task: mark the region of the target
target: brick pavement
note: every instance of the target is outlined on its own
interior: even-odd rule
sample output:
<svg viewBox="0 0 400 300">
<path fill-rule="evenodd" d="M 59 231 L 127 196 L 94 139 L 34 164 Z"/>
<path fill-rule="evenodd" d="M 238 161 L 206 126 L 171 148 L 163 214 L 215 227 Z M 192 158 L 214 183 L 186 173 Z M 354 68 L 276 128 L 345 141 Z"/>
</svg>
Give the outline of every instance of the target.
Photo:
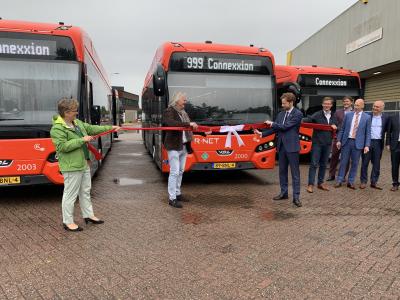
<svg viewBox="0 0 400 300">
<path fill-rule="evenodd" d="M 62 230 L 60 205 L 61 189 L 56 187 L 30 187 L 0 189 L 0 299 L 262 299 L 400 299 L 400 224 L 400 193 L 390 193 L 390 172 L 387 153 L 383 158 L 382 181 L 385 191 L 337 189 L 328 193 L 318 190 L 313 194 L 305 194 L 305 182 L 308 170 L 306 165 L 301 166 L 303 208 L 294 208 L 289 201 L 272 202 L 271 198 L 279 191 L 277 170 L 187 174 L 184 179 L 183 191 L 190 200 L 181 211 L 167 206 L 166 177 L 160 174 L 145 151 L 138 134 L 124 134 L 114 146 L 102 169 L 93 181 L 93 199 L 95 212 L 107 222 L 103 225 L 84 225 L 76 209 L 76 219 L 85 229 L 80 233 L 69 233 Z"/>
</svg>

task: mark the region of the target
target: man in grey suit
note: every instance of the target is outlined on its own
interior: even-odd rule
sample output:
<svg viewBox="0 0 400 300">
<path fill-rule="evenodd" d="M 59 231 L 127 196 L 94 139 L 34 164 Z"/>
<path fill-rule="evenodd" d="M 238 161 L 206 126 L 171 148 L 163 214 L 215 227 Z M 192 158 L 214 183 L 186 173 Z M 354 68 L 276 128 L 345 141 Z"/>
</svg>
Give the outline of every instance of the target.
<svg viewBox="0 0 400 300">
<path fill-rule="evenodd" d="M 268 121 L 264 122 L 271 126 L 271 128 L 263 131 L 262 133 L 257 130 L 254 131 L 263 137 L 271 134 L 272 133 L 276 133 L 277 148 L 279 155 L 279 162 L 280 194 L 273 198 L 275 200 L 281 200 L 288 199 L 288 167 L 290 166 L 292 176 L 293 190 L 293 204 L 298 207 L 302 206 L 300 199 L 300 180 L 299 157 L 300 146 L 299 135 L 299 129 L 303 115 L 301 111 L 294 107 L 296 99 L 295 95 L 292 93 L 284 93 L 281 97 L 282 106 L 283 110 L 278 114 L 275 122 Z"/>
<path fill-rule="evenodd" d="M 335 188 L 342 186 L 343 181 L 345 174 L 346 166 L 351 158 L 351 166 L 348 178 L 348 182 L 347 186 L 352 189 L 356 190 L 354 183 L 360 158 L 362 153 L 368 153 L 371 141 L 371 117 L 367 114 L 363 112 L 364 104 L 364 99 L 357 99 L 354 106 L 354 112 L 351 112 L 345 115 L 344 121 L 337 138 L 337 148 L 341 149 L 341 158 L 339 171 Z"/>
</svg>

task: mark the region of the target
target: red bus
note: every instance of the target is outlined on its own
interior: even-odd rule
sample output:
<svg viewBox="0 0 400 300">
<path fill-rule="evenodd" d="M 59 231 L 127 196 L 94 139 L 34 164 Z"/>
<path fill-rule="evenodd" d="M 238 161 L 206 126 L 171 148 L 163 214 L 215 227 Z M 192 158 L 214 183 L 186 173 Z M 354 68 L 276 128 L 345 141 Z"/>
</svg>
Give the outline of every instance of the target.
<svg viewBox="0 0 400 300">
<path fill-rule="evenodd" d="M 184 43 L 168 42 L 159 47 L 146 77 L 142 94 L 142 121 L 143 127 L 161 126 L 162 113 L 167 106 L 169 100 L 177 91 L 186 93 L 188 99 L 186 110 L 192 120 L 200 125 L 214 126 L 259 123 L 273 118 L 275 110 L 274 104 L 275 94 L 274 57 L 267 49 L 251 46 L 239 46 L 216 44 L 209 41 L 203 43 Z M 246 145 L 239 147 L 236 137 L 232 136 L 232 143 L 231 148 L 225 148 L 226 133 L 215 133 L 205 136 L 195 132 L 192 143 L 193 153 L 188 155 L 185 170 L 203 170 L 246 169 L 257 168 L 264 169 L 273 168 L 275 163 L 275 152 L 274 135 L 257 140 L 252 131 L 242 131 L 238 133 Z M 144 144 L 151 154 L 158 167 L 164 172 L 169 172 L 167 154 L 162 145 L 162 131 L 143 131 Z"/>
<path fill-rule="evenodd" d="M 341 101 L 337 102 L 337 100 L 341 100 L 344 96 L 350 96 L 354 98 L 361 97 L 362 93 L 360 77 L 358 73 L 349 69 L 312 66 L 285 66 L 277 65 L 275 69 L 276 73 L 278 106 L 280 105 L 279 98 L 284 92 L 291 92 L 295 93 L 298 99 L 297 107 L 303 112 L 304 116 L 308 116 L 322 109 L 322 100 L 324 96 L 331 96 L 334 100 L 333 112 L 340 105 L 342 105 Z M 301 154 L 308 154 L 311 150 L 312 143 L 311 139 L 313 130 L 309 128 L 300 127 Z"/>
<path fill-rule="evenodd" d="M 73 97 L 79 100 L 79 119 L 92 124 L 112 124 L 112 99 L 111 88 L 108 82 L 107 77 L 89 37 L 82 29 L 74 26 L 67 26 L 62 23 L 56 24 L 35 23 L 19 21 L 0 20 L 0 185 L 24 185 L 52 183 L 57 184 L 63 184 L 63 177 L 59 171 L 56 153 L 49 134 L 52 123 L 52 118 L 57 112 L 57 101 L 63 97 Z M 111 147 L 112 141 L 111 133 L 92 143 L 104 157 Z M 93 160 L 92 169 L 93 173 L 97 170 L 101 163 Z"/>
</svg>

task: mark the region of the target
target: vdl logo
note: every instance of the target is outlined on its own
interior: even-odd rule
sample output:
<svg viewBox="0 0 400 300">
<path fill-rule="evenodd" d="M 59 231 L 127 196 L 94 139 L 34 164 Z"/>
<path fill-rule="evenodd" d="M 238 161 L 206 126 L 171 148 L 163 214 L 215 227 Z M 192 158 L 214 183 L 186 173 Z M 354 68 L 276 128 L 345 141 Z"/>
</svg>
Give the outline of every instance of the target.
<svg viewBox="0 0 400 300">
<path fill-rule="evenodd" d="M 12 160 L 0 160 L 0 167 L 7 167 L 11 165 L 12 164 Z"/>
<path fill-rule="evenodd" d="M 218 150 L 216 151 L 218 155 L 223 156 L 230 156 L 233 152 L 233 150 Z"/>
</svg>

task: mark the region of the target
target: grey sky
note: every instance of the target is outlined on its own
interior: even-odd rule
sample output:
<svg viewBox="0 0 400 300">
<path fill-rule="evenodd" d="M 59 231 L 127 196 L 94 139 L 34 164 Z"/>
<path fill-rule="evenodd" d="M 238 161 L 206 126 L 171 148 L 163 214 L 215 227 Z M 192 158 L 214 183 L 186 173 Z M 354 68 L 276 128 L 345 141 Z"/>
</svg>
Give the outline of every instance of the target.
<svg viewBox="0 0 400 300">
<path fill-rule="evenodd" d="M 251 44 L 264 47 L 272 51 L 278 64 L 286 64 L 286 52 L 291 50 L 357 1 L 353 0 L 334 0 L 330 1 L 312 0 L 199 0 L 115 0 L 111 1 L 99 0 L 73 0 L 65 1 L 43 0 L 1 0 L 1 18 L 6 19 L 48 22 L 56 22 L 61 21 L 84 28 L 91 37 L 113 85 L 123 85 L 127 91 L 140 94 L 145 76 L 157 47 L 165 41 L 180 41 L 201 42 L 208 40 L 218 43 L 245 45 Z"/>
</svg>

